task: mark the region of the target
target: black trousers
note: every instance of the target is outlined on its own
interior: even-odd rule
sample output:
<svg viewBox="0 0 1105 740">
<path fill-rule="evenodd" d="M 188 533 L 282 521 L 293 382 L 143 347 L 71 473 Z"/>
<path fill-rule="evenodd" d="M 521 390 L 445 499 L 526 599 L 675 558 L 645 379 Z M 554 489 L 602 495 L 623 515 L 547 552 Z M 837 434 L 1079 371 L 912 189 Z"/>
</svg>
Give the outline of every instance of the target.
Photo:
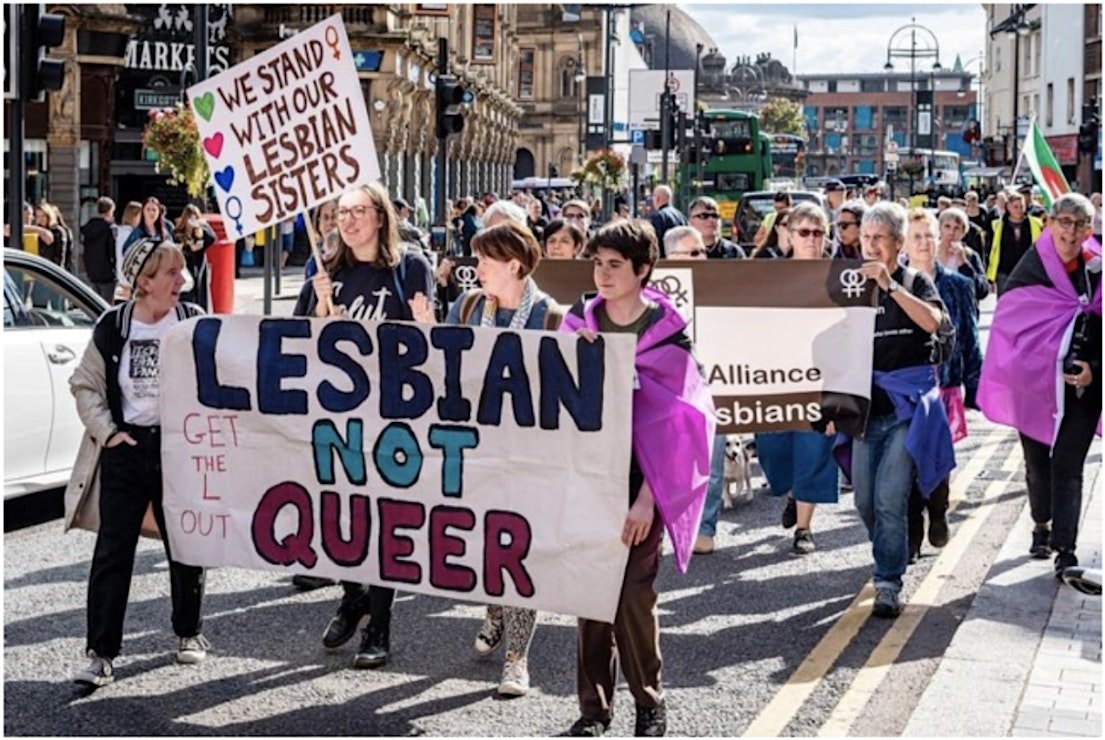
<svg viewBox="0 0 1105 740">
<path fill-rule="evenodd" d="M 389 626 L 396 590 L 379 586 L 343 581 L 341 583 L 344 592 L 341 602 L 340 608 L 348 613 L 360 615 L 370 614 L 372 624 L 378 627 L 384 627 Z"/>
<path fill-rule="evenodd" d="M 1096 378 L 1079 399 L 1073 387 L 1066 386 L 1064 414 L 1054 448 L 1020 434 L 1026 465 L 1026 479 L 1031 514 L 1035 524 L 1051 523 L 1050 547 L 1057 550 L 1075 550 L 1082 502 L 1083 474 L 1085 459 L 1094 436 L 1102 407 L 1102 388 L 1100 379 Z"/>
<path fill-rule="evenodd" d="M 124 427 L 138 443 L 136 447 L 124 443 L 103 450 L 101 457 L 100 527 L 94 552 L 89 580 L 87 618 L 87 649 L 94 650 L 99 656 L 113 659 L 120 653 L 124 621 L 137 544 L 143 519 L 148 506 L 152 504 L 155 519 L 163 535 L 166 530 L 162 501 L 162 485 L 160 451 L 160 433 L 158 427 Z M 201 610 L 204 587 L 204 569 L 174 562 L 167 539 L 163 539 L 170 572 L 173 629 L 178 638 L 198 635 L 202 628 Z"/>
<path fill-rule="evenodd" d="M 934 519 L 945 519 L 949 503 L 950 489 L 950 478 L 946 478 L 939 483 L 927 500 L 923 497 L 916 477 L 911 488 L 908 507 L 909 525 L 909 539 L 911 551 L 916 551 L 924 539 L 924 512 L 928 511 L 930 523 Z"/>
</svg>

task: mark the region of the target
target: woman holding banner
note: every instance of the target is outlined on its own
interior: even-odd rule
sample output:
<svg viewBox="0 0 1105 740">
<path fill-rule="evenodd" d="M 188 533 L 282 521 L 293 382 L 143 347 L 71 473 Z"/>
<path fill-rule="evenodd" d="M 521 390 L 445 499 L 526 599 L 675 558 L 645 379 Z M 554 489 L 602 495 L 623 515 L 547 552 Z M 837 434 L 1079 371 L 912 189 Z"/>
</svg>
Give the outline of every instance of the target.
<svg viewBox="0 0 1105 740">
<path fill-rule="evenodd" d="M 815 549 L 810 525 L 817 504 L 837 504 L 839 494 L 838 471 L 832 453 L 833 437 L 813 430 L 755 434 L 757 454 L 773 494 L 787 498 L 780 522 L 785 529 L 796 528 L 791 552 L 800 555 L 812 553 Z M 784 239 L 791 245 L 790 257 L 796 260 L 817 260 L 826 258 L 827 219 L 823 209 L 813 202 L 804 202 L 777 215 L 777 224 L 763 245 L 765 250 L 774 242 Z M 785 237 L 776 235 L 785 228 Z"/>
<path fill-rule="evenodd" d="M 198 306 L 178 302 L 184 282 L 184 255 L 172 242 L 147 239 L 134 243 L 124 259 L 123 274 L 128 284 L 133 286 L 135 298 L 104 313 L 97 322 L 91 341 L 69 383 L 87 432 L 66 497 L 67 527 L 77 523 L 90 528 L 98 513 L 99 526 L 89 579 L 86 650 L 91 664 L 75 672 L 72 680 L 91 687 L 105 686 L 114 680 L 113 663 L 120 651 L 136 548 L 146 510 L 151 506 L 160 532 L 165 532 L 160 445 L 160 340 L 176 323 L 202 313 Z M 170 572 L 173 629 L 180 640 L 176 660 L 187 665 L 204 661 L 210 646 L 201 633 L 204 569 L 175 562 L 167 539 L 163 539 Z"/>
<path fill-rule="evenodd" d="M 1091 202 L 1082 195 L 1072 193 L 1056 198 L 1046 230 L 1012 270 L 995 313 L 979 389 L 979 404 L 988 419 L 1018 429 L 1024 453 L 1028 496 L 1034 527 L 1029 551 L 1032 558 L 1045 559 L 1055 550 L 1055 575 L 1078 563 L 1075 553 L 1082 502 L 1084 464 L 1096 430 L 1099 434 L 1102 405 L 1101 357 L 1102 341 L 1101 244 L 1090 238 L 1095 211 Z"/>
<path fill-rule="evenodd" d="M 943 357 L 939 367 L 940 394 L 949 422 L 953 444 L 967 436 L 965 407 L 978 408 L 976 399 L 982 360 L 975 311 L 975 288 L 971 279 L 944 266 L 938 258 L 940 237 L 944 231 L 946 210 L 939 220 L 928 210 L 917 208 L 910 213 L 906 245 L 909 267 L 928 277 L 935 284 L 955 329 L 954 347 L 948 357 Z M 927 510 L 929 520 L 928 539 L 933 547 L 942 548 L 948 541 L 947 511 L 949 495 L 949 478 L 941 480 L 926 501 L 914 480 L 909 501 L 909 531 L 910 563 L 919 558 L 924 532 L 924 515 Z"/>
<path fill-rule="evenodd" d="M 956 464 L 944 406 L 939 401 L 938 379 L 934 364 L 935 336 L 945 316 L 945 308 L 931 279 L 914 271 L 910 279 L 897 259 L 905 242 L 907 211 L 897 204 L 884 202 L 867 209 L 861 221 L 860 238 L 864 262 L 860 273 L 878 284 L 878 309 L 875 320 L 870 407 L 865 430 L 854 442 L 851 466 L 856 506 L 868 531 L 874 559 L 873 579 L 876 591 L 872 614 L 881 618 L 896 618 L 901 610 L 899 595 L 909 556 L 908 531 L 908 496 L 915 476 L 919 481 L 922 493 L 928 497 Z"/>
<path fill-rule="evenodd" d="M 507 220 L 474 236 L 470 247 L 478 260 L 477 273 L 482 288 L 467 291 L 454 302 L 445 320 L 445 324 L 554 331 L 559 328 L 563 314 L 557 303 L 538 288 L 531 276 L 540 260 L 540 246 L 530 231 L 517 221 Z M 481 658 L 489 656 L 505 639 L 506 652 L 498 693 L 507 696 L 524 696 L 529 690 L 528 652 L 536 627 L 536 610 L 507 606 L 489 606 L 483 625 L 475 640 L 475 652 Z M 434 324 L 433 306 L 423 295 L 412 300 L 412 309 L 417 320 L 425 324 Z"/>
<path fill-rule="evenodd" d="M 390 196 L 381 184 L 373 182 L 349 191 L 341 196 L 336 214 L 339 237 L 334 254 L 324 262 L 324 270 L 304 285 L 293 312 L 297 316 L 343 316 L 354 319 L 380 321 L 413 319 L 409 302 L 420 294 L 424 297 L 431 295 L 433 278 L 431 266 L 419 249 L 400 251 L 396 214 Z M 390 654 L 390 622 L 395 593 L 393 589 L 342 581 L 344 593 L 336 613 L 323 633 L 323 645 L 328 649 L 336 649 L 351 640 L 365 616 L 370 617 L 353 663 L 356 668 L 376 668 L 386 664 Z"/>
</svg>

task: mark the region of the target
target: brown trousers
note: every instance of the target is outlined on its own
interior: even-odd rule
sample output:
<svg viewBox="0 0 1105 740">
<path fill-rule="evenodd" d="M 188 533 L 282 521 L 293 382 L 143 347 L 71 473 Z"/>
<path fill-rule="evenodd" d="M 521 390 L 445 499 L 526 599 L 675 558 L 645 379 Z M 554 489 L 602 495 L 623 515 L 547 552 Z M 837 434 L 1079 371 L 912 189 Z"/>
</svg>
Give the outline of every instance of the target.
<svg viewBox="0 0 1105 740">
<path fill-rule="evenodd" d="M 640 707 L 654 708 L 662 702 L 661 672 L 662 664 L 659 643 L 659 628 L 656 610 L 657 596 L 655 585 L 659 565 L 663 526 L 658 510 L 654 512 L 653 525 L 644 541 L 631 548 L 614 623 L 601 622 L 580 618 L 578 623 L 577 672 L 578 692 L 582 718 L 605 721 L 611 718 L 619 657 L 630 691 Z"/>
</svg>

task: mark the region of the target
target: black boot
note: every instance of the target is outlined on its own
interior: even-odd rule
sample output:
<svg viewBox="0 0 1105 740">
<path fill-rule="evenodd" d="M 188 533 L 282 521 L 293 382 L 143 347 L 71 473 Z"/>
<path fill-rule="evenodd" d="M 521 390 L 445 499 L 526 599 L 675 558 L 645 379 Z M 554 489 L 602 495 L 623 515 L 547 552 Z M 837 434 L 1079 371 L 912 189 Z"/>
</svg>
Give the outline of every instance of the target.
<svg viewBox="0 0 1105 740">
<path fill-rule="evenodd" d="M 927 507 L 929 518 L 928 540 L 933 547 L 939 548 L 946 545 L 949 537 L 948 525 L 946 518 L 950 488 L 949 483 L 947 479 L 939 484 L 930 497 L 927 503 Z"/>
<path fill-rule="evenodd" d="M 383 666 L 388 660 L 390 654 L 389 635 L 389 623 L 377 624 L 370 621 L 363 631 L 363 634 L 359 649 L 354 660 L 354 667 L 359 668 L 377 668 Z"/>
<path fill-rule="evenodd" d="M 665 735 L 667 727 L 666 720 L 666 708 L 662 701 L 657 707 L 651 708 L 638 705 L 636 709 L 635 736 L 640 737 L 661 737 Z"/>
<path fill-rule="evenodd" d="M 913 564 L 919 559 L 921 547 L 924 536 L 924 501 L 915 485 L 910 494 L 908 505 L 908 527 L 909 563 Z"/>
<path fill-rule="evenodd" d="M 343 645 L 351 639 L 356 632 L 361 621 L 365 614 L 362 610 L 348 607 L 343 604 L 331 619 L 326 628 L 322 639 L 325 649 L 335 649 Z"/>
<path fill-rule="evenodd" d="M 1050 528 L 1048 524 L 1036 524 L 1032 533 L 1032 543 L 1030 549 L 1030 556 L 1034 559 L 1047 559 L 1051 553 L 1051 549 L 1049 544 L 1050 536 Z"/>
</svg>

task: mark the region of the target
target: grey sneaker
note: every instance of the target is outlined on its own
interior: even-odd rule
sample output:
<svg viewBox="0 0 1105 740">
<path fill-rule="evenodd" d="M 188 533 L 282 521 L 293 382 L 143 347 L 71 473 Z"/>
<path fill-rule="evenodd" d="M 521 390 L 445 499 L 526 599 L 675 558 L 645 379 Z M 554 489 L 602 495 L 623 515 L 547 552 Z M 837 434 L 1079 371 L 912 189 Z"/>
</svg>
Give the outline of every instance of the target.
<svg viewBox="0 0 1105 740">
<path fill-rule="evenodd" d="M 896 618 L 900 613 L 902 608 L 899 600 L 897 591 L 887 587 L 877 588 L 872 612 L 873 616 L 884 618 Z"/>
<path fill-rule="evenodd" d="M 180 639 L 180 645 L 176 655 L 177 662 L 183 664 L 197 664 L 203 662 L 206 658 L 211 646 L 207 639 L 201 633 L 191 637 L 184 637 Z"/>
<path fill-rule="evenodd" d="M 94 687 L 103 687 L 113 682 L 114 678 L 113 667 L 111 659 L 98 656 L 94 650 L 89 650 L 87 654 L 91 662 L 86 668 L 79 669 L 74 672 L 72 678 L 73 682 Z"/>
<path fill-rule="evenodd" d="M 478 657 L 483 658 L 488 656 L 496 650 L 502 642 L 504 631 L 504 624 L 501 608 L 488 607 L 484 622 L 474 642 L 474 649 Z"/>
<path fill-rule="evenodd" d="M 526 658 L 512 651 L 508 651 L 504 663 L 500 684 L 498 688 L 498 694 L 506 696 L 524 696 L 529 691 L 529 677 Z"/>
</svg>

